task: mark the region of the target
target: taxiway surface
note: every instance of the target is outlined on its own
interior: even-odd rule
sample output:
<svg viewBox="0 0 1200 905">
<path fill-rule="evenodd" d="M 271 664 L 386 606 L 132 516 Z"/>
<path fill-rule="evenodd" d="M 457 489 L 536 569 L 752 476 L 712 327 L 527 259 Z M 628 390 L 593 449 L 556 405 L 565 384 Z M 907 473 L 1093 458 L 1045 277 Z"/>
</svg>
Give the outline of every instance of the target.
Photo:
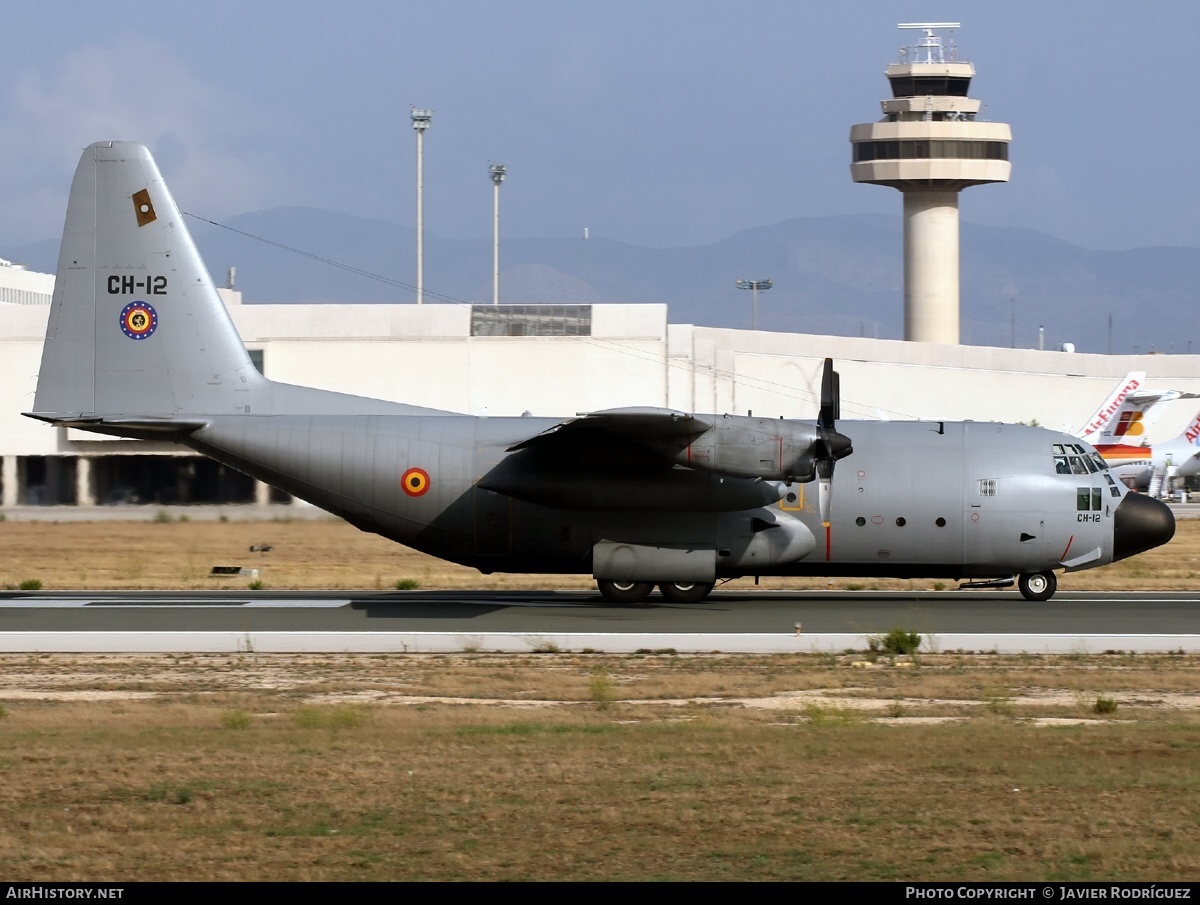
<svg viewBox="0 0 1200 905">
<path fill-rule="evenodd" d="M 870 636 L 898 628 L 919 633 L 946 649 L 1054 651 L 1121 649 L 1161 650 L 1200 649 L 1200 595 L 1189 592 L 1063 592 L 1045 603 L 1030 603 L 1011 591 L 889 592 L 716 592 L 703 604 L 671 604 L 655 596 L 638 606 L 607 606 L 597 595 L 583 592 L 192 592 L 0 593 L 0 650 L 166 650 L 252 648 L 256 650 L 460 650 L 469 645 L 497 649 L 528 649 L 539 644 L 608 650 L 670 647 L 693 650 L 810 650 L 862 646 Z"/>
</svg>

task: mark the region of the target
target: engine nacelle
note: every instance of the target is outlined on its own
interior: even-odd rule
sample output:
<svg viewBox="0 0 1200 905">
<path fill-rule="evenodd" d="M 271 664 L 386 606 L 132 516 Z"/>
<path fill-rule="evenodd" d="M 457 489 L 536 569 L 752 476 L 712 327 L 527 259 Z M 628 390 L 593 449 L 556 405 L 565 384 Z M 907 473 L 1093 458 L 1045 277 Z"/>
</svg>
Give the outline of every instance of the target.
<svg viewBox="0 0 1200 905">
<path fill-rule="evenodd" d="M 806 482 L 814 479 L 816 450 L 820 437 L 818 426 L 812 422 L 725 415 L 710 429 L 697 437 L 684 449 L 669 451 L 674 462 L 688 467 L 733 476 L 787 481 Z"/>
</svg>

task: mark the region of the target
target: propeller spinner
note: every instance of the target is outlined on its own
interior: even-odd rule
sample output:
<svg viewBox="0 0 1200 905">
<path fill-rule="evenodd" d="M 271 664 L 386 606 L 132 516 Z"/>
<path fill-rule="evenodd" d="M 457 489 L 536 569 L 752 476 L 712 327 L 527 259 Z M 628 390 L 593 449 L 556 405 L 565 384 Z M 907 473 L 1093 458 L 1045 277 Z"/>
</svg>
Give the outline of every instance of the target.
<svg viewBox="0 0 1200 905">
<path fill-rule="evenodd" d="M 822 525 L 828 527 L 830 523 L 831 497 L 831 486 L 835 462 L 853 453 L 851 439 L 835 429 L 836 421 L 840 416 L 840 377 L 833 369 L 833 360 L 827 357 L 824 361 L 821 390 L 821 404 L 818 419 L 818 438 L 814 448 L 816 473 L 818 482 L 818 503 Z"/>
</svg>

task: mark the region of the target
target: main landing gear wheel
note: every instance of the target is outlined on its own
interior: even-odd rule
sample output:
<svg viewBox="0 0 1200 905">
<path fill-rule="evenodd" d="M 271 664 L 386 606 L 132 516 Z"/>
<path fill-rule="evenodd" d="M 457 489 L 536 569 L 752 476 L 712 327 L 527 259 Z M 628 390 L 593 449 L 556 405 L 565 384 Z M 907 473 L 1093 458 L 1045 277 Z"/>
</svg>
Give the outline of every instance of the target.
<svg viewBox="0 0 1200 905">
<path fill-rule="evenodd" d="M 698 583 L 670 582 L 659 583 L 659 590 L 665 600 L 675 603 L 694 603 L 704 600 L 714 588 L 714 582 Z"/>
<path fill-rule="evenodd" d="M 1032 601 L 1044 601 L 1052 597 L 1057 588 L 1057 579 L 1054 572 L 1045 572 L 1020 574 L 1018 581 L 1018 588 L 1025 599 Z"/>
<path fill-rule="evenodd" d="M 609 602 L 629 604 L 638 603 L 646 599 L 654 588 L 650 582 L 597 580 L 597 585 L 602 596 Z"/>
</svg>

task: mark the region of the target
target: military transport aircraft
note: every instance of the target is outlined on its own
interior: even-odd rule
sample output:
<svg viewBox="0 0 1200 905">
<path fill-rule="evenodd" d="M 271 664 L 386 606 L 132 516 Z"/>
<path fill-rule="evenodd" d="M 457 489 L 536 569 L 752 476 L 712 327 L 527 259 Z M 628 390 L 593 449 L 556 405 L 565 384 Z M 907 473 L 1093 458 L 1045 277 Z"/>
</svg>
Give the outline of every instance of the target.
<svg viewBox="0 0 1200 905">
<path fill-rule="evenodd" d="M 1117 484 L 1092 446 L 1069 435 L 1026 426 L 970 422 L 839 422 L 839 385 L 829 359 L 824 366 L 819 414 L 815 421 L 685 413 L 661 408 L 623 408 L 559 419 L 475 417 L 275 382 L 256 371 L 149 152 L 137 143 L 103 142 L 88 147 L 74 177 L 33 411 L 27 415 L 53 424 L 131 438 L 173 440 L 339 515 L 360 528 L 482 571 L 590 573 L 609 602 L 640 602 L 656 586 L 669 601 L 702 601 L 720 578 L 769 575 L 884 576 L 972 579 L 975 586 L 1018 584 L 1027 599 L 1047 600 L 1057 588 L 1055 571 L 1093 568 L 1166 543 L 1176 528 L 1168 507 Z"/>
</svg>

